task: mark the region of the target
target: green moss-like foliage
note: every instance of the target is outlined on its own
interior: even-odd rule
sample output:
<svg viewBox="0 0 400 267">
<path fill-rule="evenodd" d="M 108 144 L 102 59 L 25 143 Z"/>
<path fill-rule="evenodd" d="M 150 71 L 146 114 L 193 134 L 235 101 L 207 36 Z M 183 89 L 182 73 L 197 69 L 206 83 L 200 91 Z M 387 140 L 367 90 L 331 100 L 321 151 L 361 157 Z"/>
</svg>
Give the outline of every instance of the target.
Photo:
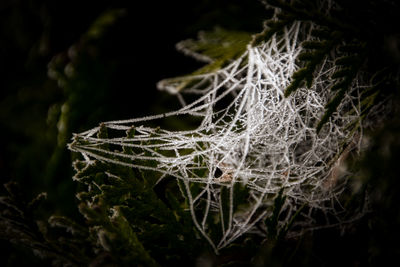
<svg viewBox="0 0 400 267">
<path fill-rule="evenodd" d="M 359 207 L 365 205 L 352 205 L 353 201 L 366 200 L 363 196 L 367 189 L 372 192 L 375 210 L 342 236 L 336 229 L 307 234 L 298 239 L 284 239 L 285 233 L 290 228 L 298 213 L 294 216 L 281 232 L 276 231 L 278 221 L 285 198 L 283 192 L 273 199 L 275 206 L 267 223 L 267 239 L 249 233 L 215 256 L 206 242 L 195 229 L 184 196 L 185 189 L 168 177 L 157 183 L 159 177 L 153 173 L 97 161 L 88 162 L 78 159 L 74 161 L 77 204 L 82 218 L 74 220 L 58 213 L 50 217 L 45 193 L 40 194 L 32 200 L 26 198 L 15 182 L 6 183 L 6 195 L 0 198 L 0 237 L 14 244 L 23 255 L 36 255 L 29 258 L 31 265 L 51 266 L 193 266 L 211 262 L 215 266 L 302 266 L 381 265 L 392 260 L 398 251 L 398 247 L 390 245 L 398 240 L 397 184 L 398 132 L 398 120 L 384 128 L 375 136 L 373 146 L 357 168 L 362 170 L 360 198 L 349 198 L 346 208 Z M 292 1 L 266 0 L 270 7 L 279 7 L 274 20 L 268 20 L 264 31 L 254 37 L 252 44 L 256 45 L 268 39 L 296 20 L 311 21 L 317 26 L 312 32 L 315 41 L 302 43 L 305 50 L 299 57 L 300 70 L 293 75 L 292 83 L 286 90 L 287 96 L 301 86 L 312 86 L 314 74 L 322 60 L 333 54 L 337 71 L 331 78 L 336 81 L 335 85 L 327 89 L 334 93 L 317 127 L 319 131 L 339 105 L 344 94 L 361 71 L 369 74 L 372 86 L 362 91 L 362 118 L 366 117 L 371 109 L 385 97 L 396 92 L 398 62 L 387 42 L 396 38 L 396 26 L 398 4 L 387 1 L 335 1 L 344 8 L 325 14 L 323 9 L 318 9 L 315 1 Z M 109 66 L 101 65 L 91 53 L 96 53 L 101 37 L 122 14 L 121 10 L 113 10 L 100 16 L 71 52 L 77 52 L 69 59 L 65 53 L 54 58 L 49 65 L 50 76 L 64 89 L 65 101 L 54 106 L 55 119 L 50 118 L 59 128 L 57 144 L 47 175 L 52 176 L 59 165 L 55 163 L 73 131 L 104 115 L 96 105 L 106 99 L 104 87 L 108 78 Z M 204 32 L 197 41 L 188 41 L 181 43 L 181 50 L 204 60 L 209 64 L 188 76 L 182 88 L 188 85 L 191 76 L 217 70 L 242 54 L 251 38 L 251 33 L 224 30 L 217 27 L 213 32 Z M 223 186 L 221 194 L 223 215 L 219 218 L 212 218 L 216 223 L 226 222 L 230 212 L 228 208 L 229 190 Z M 238 213 L 248 199 L 247 191 L 237 185 L 234 202 Z M 220 235 L 219 229 L 210 223 L 210 230 L 216 236 Z M 103 126 L 99 138 L 106 138 L 109 134 Z M 136 134 L 133 127 L 127 133 L 128 138 Z M 131 148 L 125 148 L 124 154 L 135 153 Z M 200 190 L 194 185 L 188 190 Z"/>
<path fill-rule="evenodd" d="M 212 72 L 222 68 L 243 54 L 247 47 L 247 46 L 251 39 L 251 33 L 239 31 L 231 31 L 218 27 L 211 31 L 205 31 L 200 33 L 197 40 L 189 39 L 181 42 L 177 44 L 177 49 L 189 56 L 193 57 L 200 61 L 208 63 L 205 66 L 185 76 L 167 79 L 162 82 L 167 83 L 175 83 L 174 87 L 178 88 L 179 91 L 197 82 L 196 75 L 198 75 Z M 179 82 L 179 86 L 175 84 Z"/>
<path fill-rule="evenodd" d="M 117 262 L 121 264 L 138 263 L 148 266 L 173 266 L 175 261 L 190 264 L 195 257 L 194 252 L 201 251 L 204 244 L 196 236 L 189 214 L 183 210 L 182 200 L 176 198 L 177 188 L 169 184 L 163 184 L 161 188 L 156 188 L 153 182 L 149 182 L 144 176 L 148 174 L 125 167 L 111 165 L 97 161 L 90 163 L 79 161 L 74 163 L 77 171 L 75 178 L 82 186 L 82 190 L 76 195 L 80 201 L 79 209 L 88 221 L 90 226 L 89 230 L 93 239 L 99 241 L 101 248 L 111 253 Z M 104 127 L 99 137 L 107 136 Z M 132 135 L 132 131 L 128 131 L 128 135 Z"/>
<path fill-rule="evenodd" d="M 393 79 L 398 68 L 398 62 L 388 62 L 381 57 L 386 51 L 385 39 L 389 36 L 395 36 L 396 34 L 393 24 L 395 10 L 399 10 L 398 5 L 394 3 L 375 1 L 334 1 L 331 7 L 318 5 L 318 1 L 309 0 L 305 1 L 296 0 L 294 1 L 272 0 L 265 1 L 272 7 L 277 8 L 275 18 L 266 21 L 264 31 L 253 38 L 253 46 L 269 39 L 272 35 L 281 33 L 284 27 L 298 21 L 312 22 L 315 27 L 312 31 L 314 41 L 306 41 L 301 44 L 305 50 L 298 58 L 299 64 L 303 67 L 293 74 L 291 84 L 286 88 L 285 95 L 290 95 L 300 87 L 305 85 L 310 88 L 313 82 L 314 73 L 326 58 L 334 59 L 337 71 L 330 78 L 336 80 L 332 87 L 326 89 L 331 91 L 335 94 L 326 105 L 326 111 L 316 126 L 318 132 L 337 109 L 345 94 L 361 72 L 374 78 L 370 80 L 371 86 L 362 91 L 363 104 L 362 108 L 363 118 L 368 114 L 372 106 L 397 89 L 397 81 Z M 387 15 L 386 21 L 381 20 Z"/>
</svg>

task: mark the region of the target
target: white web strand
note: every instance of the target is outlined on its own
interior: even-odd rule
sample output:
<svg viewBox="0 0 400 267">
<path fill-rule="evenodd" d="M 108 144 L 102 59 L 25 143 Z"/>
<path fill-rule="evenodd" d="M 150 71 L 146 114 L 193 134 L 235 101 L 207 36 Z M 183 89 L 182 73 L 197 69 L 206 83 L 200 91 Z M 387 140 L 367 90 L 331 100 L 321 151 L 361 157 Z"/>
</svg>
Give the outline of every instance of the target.
<svg viewBox="0 0 400 267">
<path fill-rule="evenodd" d="M 81 153 L 86 157 L 140 169 L 150 170 L 175 177 L 183 182 L 194 224 L 210 243 L 216 252 L 247 232 L 265 235 L 256 225 L 272 215 L 273 201 L 283 187 L 286 200 L 282 208 L 287 214 L 277 227 L 283 228 L 304 203 L 310 208 L 300 214 L 296 225 L 301 229 L 288 234 L 295 235 L 317 226 L 312 214 L 317 210 L 326 215 L 326 225 L 339 225 L 346 222 L 341 219 L 338 198 L 344 187 L 345 181 L 334 175 L 332 169 L 344 145 L 361 138 L 361 134 L 349 132 L 344 126 L 360 118 L 358 84 L 354 85 L 319 135 L 314 128 L 324 112 L 324 106 L 331 97 L 329 89 L 333 82 L 329 77 L 335 70 L 332 61 L 326 60 L 317 73 L 312 88 L 301 88 L 285 99 L 283 92 L 290 83 L 292 74 L 298 69 L 295 60 L 301 50 L 299 40 L 309 38 L 301 32 L 304 27 L 299 23 L 295 23 L 280 36 L 274 36 L 266 43 L 257 47 L 249 47 L 243 55 L 224 68 L 213 73 L 189 77 L 192 87 L 179 91 L 180 80 L 165 80 L 159 83 L 160 88 L 179 95 L 184 106 L 180 110 L 160 115 L 104 123 L 105 127 L 122 132 L 120 136 L 106 139 L 96 137 L 100 127 L 76 135 L 70 148 Z M 146 122 L 181 115 L 189 115 L 202 118 L 200 125 L 195 130 L 177 131 L 147 127 Z M 248 192 L 247 206 L 235 207 L 235 184 L 242 184 Z M 219 217 L 222 235 L 217 241 L 209 237 L 209 223 Z M 226 204 L 221 196 L 222 186 L 229 189 L 229 210 L 223 209 Z M 195 196 L 190 188 L 191 183 L 198 183 L 202 188 Z M 134 127 L 136 132 L 133 138 L 126 138 L 123 132 Z M 187 95 L 199 95 L 196 101 L 185 105 Z M 104 148 L 104 144 L 113 145 L 114 150 Z M 215 177 L 216 170 L 221 170 L 222 175 Z M 135 153 L 122 152 L 128 148 L 132 149 Z"/>
</svg>

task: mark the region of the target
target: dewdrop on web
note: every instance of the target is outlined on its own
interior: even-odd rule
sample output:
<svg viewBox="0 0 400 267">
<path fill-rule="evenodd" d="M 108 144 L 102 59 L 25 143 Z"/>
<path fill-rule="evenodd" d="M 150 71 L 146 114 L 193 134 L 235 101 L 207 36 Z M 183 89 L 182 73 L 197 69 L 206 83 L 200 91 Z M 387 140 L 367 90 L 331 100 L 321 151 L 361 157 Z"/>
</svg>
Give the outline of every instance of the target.
<svg viewBox="0 0 400 267">
<path fill-rule="evenodd" d="M 344 164 L 345 157 L 353 151 L 359 151 L 363 133 L 362 126 L 353 131 L 344 126 L 360 118 L 360 98 L 359 89 L 364 85 L 360 77 L 346 94 L 341 104 L 318 134 L 314 126 L 324 114 L 325 106 L 332 95 L 329 89 L 333 82 L 329 77 L 336 71 L 333 61 L 327 58 L 316 74 L 312 88 L 300 88 L 288 97 L 284 97 L 284 90 L 290 84 L 292 75 L 299 67 L 295 60 L 302 50 L 300 43 L 311 38 L 304 23 L 295 22 L 280 35 L 274 35 L 269 41 L 254 47 L 249 45 L 245 53 L 225 67 L 210 73 L 176 79 L 169 79 L 159 82 L 158 87 L 177 95 L 183 106 L 178 110 L 163 114 L 125 120 L 104 122 L 102 126 L 121 134 L 111 138 L 98 138 L 99 127 L 75 135 L 70 149 L 81 153 L 87 161 L 96 160 L 160 173 L 160 180 L 168 176 L 174 177 L 180 184 L 195 226 L 216 252 L 230 244 L 243 235 L 249 233 L 265 236 L 268 231 L 265 221 L 272 216 L 275 198 L 280 194 L 285 196 L 282 211 L 283 216 L 277 225 L 278 229 L 284 229 L 295 215 L 296 219 L 286 235 L 293 237 L 321 227 L 344 226 L 361 217 L 366 210 L 366 206 L 349 217 L 339 199 L 347 185 L 349 173 Z M 194 129 L 177 131 L 150 127 L 149 122 L 176 116 L 192 116 L 200 119 L 201 123 Z M 210 236 L 210 224 L 217 222 L 222 234 L 218 237 Z M 246 191 L 245 205 L 235 202 L 238 192 Z M 313 218 L 314 213 L 321 213 L 325 219 L 317 224 Z M 134 137 L 126 137 L 125 132 L 133 128 L 135 133 Z M 194 191 L 190 189 L 193 183 L 201 189 Z M 138 153 L 123 153 L 128 148 Z M 186 87 L 182 87 L 182 80 L 187 80 Z M 105 145 L 112 145 L 113 150 L 109 149 Z M 198 99 L 190 101 L 194 95 Z"/>
</svg>

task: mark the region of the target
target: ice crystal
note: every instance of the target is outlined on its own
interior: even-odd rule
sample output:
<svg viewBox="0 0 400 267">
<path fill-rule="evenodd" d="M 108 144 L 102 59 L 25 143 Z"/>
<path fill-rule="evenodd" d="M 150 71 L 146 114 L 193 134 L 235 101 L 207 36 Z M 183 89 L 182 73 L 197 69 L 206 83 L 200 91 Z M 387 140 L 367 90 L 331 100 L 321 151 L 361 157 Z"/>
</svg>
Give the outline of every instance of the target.
<svg viewBox="0 0 400 267">
<path fill-rule="evenodd" d="M 245 233 L 253 233 L 266 236 L 269 231 L 267 221 L 274 213 L 275 200 L 282 193 L 280 213 L 276 225 L 277 230 L 285 230 L 296 215 L 296 220 L 287 234 L 293 236 L 308 230 L 329 225 L 341 225 L 356 218 L 359 214 L 344 218 L 341 214 L 345 211 L 340 204 L 340 196 L 346 185 L 346 172 L 340 168 L 341 157 L 353 149 L 357 149 L 362 135 L 362 126 L 355 131 L 346 126 L 360 119 L 359 96 L 360 85 L 355 81 L 337 110 L 318 134 L 315 127 L 323 114 L 325 105 L 332 96 L 329 89 L 333 81 L 329 78 L 336 68 L 329 56 L 315 74 L 312 87 L 299 89 L 288 97 L 284 98 L 284 90 L 290 83 L 292 75 L 299 67 L 296 63 L 296 58 L 302 50 L 300 42 L 312 38 L 308 33 L 310 27 L 296 21 L 281 34 L 273 36 L 267 43 L 254 47 L 249 46 L 244 54 L 221 69 L 210 73 L 160 81 L 159 88 L 178 95 L 183 105 L 182 109 L 164 114 L 126 120 L 105 122 L 100 126 L 74 136 L 70 149 L 79 152 L 89 161 L 93 159 L 159 173 L 161 179 L 170 176 L 177 178 L 183 194 L 187 199 L 194 224 L 199 231 L 217 251 L 231 243 Z M 172 130 L 150 127 L 149 124 L 168 117 L 187 115 L 202 119 L 194 130 Z M 121 134 L 106 138 L 99 138 L 95 136 L 104 127 Z M 211 224 L 218 224 L 221 234 L 212 233 Z M 324 215 L 317 221 L 312 214 L 319 213 Z M 245 201 L 237 201 L 239 193 Z M 188 102 L 195 95 L 197 100 Z"/>
</svg>

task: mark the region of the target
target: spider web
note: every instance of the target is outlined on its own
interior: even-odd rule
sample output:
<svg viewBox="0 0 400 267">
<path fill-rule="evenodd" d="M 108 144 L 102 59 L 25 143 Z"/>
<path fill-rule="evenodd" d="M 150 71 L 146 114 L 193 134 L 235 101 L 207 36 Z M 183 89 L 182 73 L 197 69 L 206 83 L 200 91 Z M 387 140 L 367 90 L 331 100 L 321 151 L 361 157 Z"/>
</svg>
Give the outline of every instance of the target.
<svg viewBox="0 0 400 267">
<path fill-rule="evenodd" d="M 318 135 L 314 127 L 323 114 L 326 103 L 332 96 L 329 89 L 333 82 L 330 76 L 335 70 L 332 60 L 327 59 L 315 75 L 314 85 L 310 89 L 301 88 L 285 99 L 283 91 L 290 83 L 292 74 L 299 69 L 295 59 L 301 51 L 300 42 L 310 38 L 303 24 L 296 22 L 282 34 L 273 36 L 268 42 L 256 47 L 249 46 L 244 54 L 222 69 L 211 73 L 161 81 L 158 87 L 177 95 L 184 106 L 175 112 L 127 120 L 105 122 L 100 126 L 74 136 L 70 149 L 81 153 L 89 163 L 94 159 L 120 165 L 160 173 L 160 180 L 168 176 L 175 177 L 187 202 L 195 226 L 217 252 L 246 233 L 251 233 L 266 236 L 270 230 L 267 223 L 274 215 L 275 200 L 281 193 L 283 197 L 275 228 L 281 232 L 293 223 L 286 235 L 295 236 L 316 228 L 346 224 L 362 215 L 348 217 L 338 198 L 346 187 L 346 173 L 340 169 L 341 157 L 353 149 L 359 149 L 363 128 L 353 131 L 345 126 L 360 119 L 360 86 L 355 82 L 339 107 Z M 152 122 L 169 117 L 187 115 L 202 119 L 196 129 L 181 131 L 163 129 L 147 126 Z M 96 137 L 102 126 L 117 133 L 115 137 L 103 138 Z M 316 219 L 316 213 L 322 214 L 321 219 Z M 187 87 L 181 91 L 182 81 Z M 196 100 L 186 103 L 194 95 Z M 124 132 L 132 132 L 136 133 L 126 136 Z M 221 234 L 216 234 L 215 224 Z"/>
</svg>

